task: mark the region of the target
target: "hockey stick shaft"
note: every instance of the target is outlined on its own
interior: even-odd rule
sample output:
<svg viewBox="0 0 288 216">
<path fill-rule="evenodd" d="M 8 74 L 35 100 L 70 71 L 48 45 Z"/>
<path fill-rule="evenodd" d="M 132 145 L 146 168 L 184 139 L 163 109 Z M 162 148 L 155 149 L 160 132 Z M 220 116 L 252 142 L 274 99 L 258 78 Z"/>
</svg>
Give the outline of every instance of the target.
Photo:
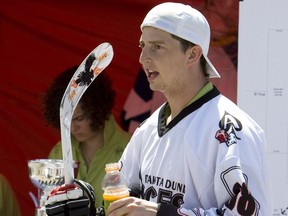
<svg viewBox="0 0 288 216">
<path fill-rule="evenodd" d="M 78 68 L 71 79 L 64 93 L 60 106 L 60 121 L 61 137 L 62 149 L 64 168 L 64 172 L 65 184 L 69 184 L 73 183 L 74 177 L 73 158 L 72 154 L 71 137 L 71 126 L 72 116 L 75 109 L 81 97 L 94 79 L 109 65 L 112 60 L 114 54 L 112 46 L 108 43 L 102 43 L 93 50 L 84 60 Z"/>
</svg>

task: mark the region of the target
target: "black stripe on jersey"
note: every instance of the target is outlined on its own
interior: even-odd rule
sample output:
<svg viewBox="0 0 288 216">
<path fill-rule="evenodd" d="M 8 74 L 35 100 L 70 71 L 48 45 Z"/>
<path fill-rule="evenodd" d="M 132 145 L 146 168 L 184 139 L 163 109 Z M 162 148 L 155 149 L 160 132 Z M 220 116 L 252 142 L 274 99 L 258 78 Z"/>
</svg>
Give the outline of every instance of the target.
<svg viewBox="0 0 288 216">
<path fill-rule="evenodd" d="M 214 86 L 213 85 L 213 89 L 203 96 L 197 100 L 186 107 L 173 119 L 171 121 L 168 125 L 166 125 L 166 121 L 165 110 L 167 109 L 168 105 L 167 101 L 164 106 L 161 109 L 159 113 L 158 122 L 158 133 L 159 137 L 161 137 L 165 134 L 171 129 L 179 122 L 185 117 L 194 111 L 198 109 L 204 104 L 220 94 L 220 93 L 216 87 Z"/>
</svg>

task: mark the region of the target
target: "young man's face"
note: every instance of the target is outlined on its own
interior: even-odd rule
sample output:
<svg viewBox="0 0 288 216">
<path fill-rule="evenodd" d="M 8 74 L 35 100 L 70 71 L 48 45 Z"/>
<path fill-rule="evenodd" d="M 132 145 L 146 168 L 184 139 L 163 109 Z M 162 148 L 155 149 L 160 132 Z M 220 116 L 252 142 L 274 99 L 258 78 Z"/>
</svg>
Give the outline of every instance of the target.
<svg viewBox="0 0 288 216">
<path fill-rule="evenodd" d="M 181 50 L 181 46 L 179 41 L 172 38 L 171 34 L 161 30 L 151 27 L 144 27 L 140 40 L 140 46 L 142 50 L 139 61 L 143 66 L 143 68 L 147 76 L 147 80 L 149 81 L 151 90 L 160 91 L 166 94 L 172 94 L 177 93 L 177 91 L 181 90 L 181 87 L 185 81 L 187 74 L 187 53 L 185 53 Z"/>
</svg>

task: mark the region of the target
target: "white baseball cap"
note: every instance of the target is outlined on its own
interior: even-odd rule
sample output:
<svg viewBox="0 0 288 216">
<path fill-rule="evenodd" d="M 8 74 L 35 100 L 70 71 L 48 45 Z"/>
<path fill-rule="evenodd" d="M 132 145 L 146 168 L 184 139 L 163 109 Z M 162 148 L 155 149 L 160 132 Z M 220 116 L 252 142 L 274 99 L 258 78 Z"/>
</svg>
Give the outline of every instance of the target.
<svg viewBox="0 0 288 216">
<path fill-rule="evenodd" d="M 199 45 L 202 49 L 203 56 L 206 60 L 207 64 L 207 73 L 209 74 L 209 78 L 219 78 L 220 76 L 215 68 L 208 58 L 208 53 L 210 41 L 210 28 L 208 23 L 205 17 L 197 10 L 188 5 L 186 5 L 179 3 L 165 2 L 167 3 L 162 3 L 156 6 L 149 11 L 143 21 L 140 27 L 142 32 L 144 27 L 148 26 L 157 28 L 172 34 L 195 44 Z"/>
</svg>

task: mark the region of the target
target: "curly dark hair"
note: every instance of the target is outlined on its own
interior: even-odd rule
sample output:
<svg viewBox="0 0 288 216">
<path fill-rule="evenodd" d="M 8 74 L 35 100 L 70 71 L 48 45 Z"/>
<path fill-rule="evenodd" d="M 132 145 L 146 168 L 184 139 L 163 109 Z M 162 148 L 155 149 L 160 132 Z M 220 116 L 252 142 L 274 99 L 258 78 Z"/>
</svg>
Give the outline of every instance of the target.
<svg viewBox="0 0 288 216">
<path fill-rule="evenodd" d="M 98 76 L 90 85 L 86 90 L 82 96 L 78 104 L 82 109 L 91 121 L 90 127 L 94 131 L 104 126 L 105 120 L 107 120 L 112 112 L 112 109 L 115 103 L 115 91 L 111 88 L 112 82 L 108 76 L 106 76 L 104 71 L 98 75 Z M 47 123 L 53 127 L 59 130 L 60 128 L 60 104 L 64 93 L 66 89 L 68 84 L 78 67 L 77 64 L 58 75 L 54 80 L 52 84 L 46 91 L 43 96 L 42 101 L 42 111 Z"/>
</svg>

